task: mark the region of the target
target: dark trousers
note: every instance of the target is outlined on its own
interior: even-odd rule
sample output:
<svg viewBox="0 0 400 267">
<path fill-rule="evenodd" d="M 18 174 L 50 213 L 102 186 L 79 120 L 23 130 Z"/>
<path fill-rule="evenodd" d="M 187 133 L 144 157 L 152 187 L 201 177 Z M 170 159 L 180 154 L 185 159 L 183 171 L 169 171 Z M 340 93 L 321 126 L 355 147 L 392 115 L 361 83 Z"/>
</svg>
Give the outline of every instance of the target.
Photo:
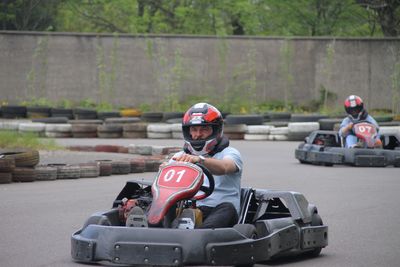
<svg viewBox="0 0 400 267">
<path fill-rule="evenodd" d="M 201 206 L 198 208 L 202 211 L 203 217 L 203 222 L 200 228 L 216 228 L 231 227 L 238 222 L 238 215 L 236 210 L 232 203 L 227 202 L 223 202 L 215 207 Z"/>
</svg>

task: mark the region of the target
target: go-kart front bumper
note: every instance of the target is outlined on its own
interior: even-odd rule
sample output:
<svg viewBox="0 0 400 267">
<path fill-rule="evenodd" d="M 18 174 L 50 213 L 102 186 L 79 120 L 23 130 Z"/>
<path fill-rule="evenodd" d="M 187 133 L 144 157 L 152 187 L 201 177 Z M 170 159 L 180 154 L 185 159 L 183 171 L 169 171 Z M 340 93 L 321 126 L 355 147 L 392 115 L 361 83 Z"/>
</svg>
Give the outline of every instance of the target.
<svg viewBox="0 0 400 267">
<path fill-rule="evenodd" d="M 249 264 L 268 260 L 282 252 L 302 252 L 324 247 L 328 244 L 327 233 L 328 229 L 326 225 L 301 227 L 293 223 L 261 238 L 251 239 L 246 237 L 233 228 L 184 230 L 180 229 L 148 228 L 139 228 L 116 226 L 89 225 L 73 234 L 71 238 L 71 253 L 74 260 L 84 262 L 108 261 L 113 263 L 135 265 L 166 265 L 171 266 L 196 265 L 226 265 Z"/>
</svg>

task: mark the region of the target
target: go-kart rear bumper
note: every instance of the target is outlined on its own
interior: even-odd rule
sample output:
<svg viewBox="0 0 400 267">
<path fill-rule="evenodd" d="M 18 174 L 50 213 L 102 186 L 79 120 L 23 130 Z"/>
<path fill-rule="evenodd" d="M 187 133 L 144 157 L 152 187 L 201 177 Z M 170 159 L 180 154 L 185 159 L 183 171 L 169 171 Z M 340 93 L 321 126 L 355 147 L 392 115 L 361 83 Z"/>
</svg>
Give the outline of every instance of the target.
<svg viewBox="0 0 400 267">
<path fill-rule="evenodd" d="M 133 228 L 113 226 L 89 225 L 73 234 L 71 240 L 71 253 L 74 260 L 84 262 L 109 261 L 113 263 L 136 265 L 158 265 L 179 266 L 191 264 L 220 265 L 232 265 L 253 263 L 268 260 L 282 252 L 300 252 L 325 247 L 328 243 L 327 232 L 328 226 L 316 226 L 300 227 L 295 224 L 291 224 L 264 237 L 256 239 L 248 239 L 233 228 L 184 230 L 178 229 L 148 228 Z"/>
</svg>

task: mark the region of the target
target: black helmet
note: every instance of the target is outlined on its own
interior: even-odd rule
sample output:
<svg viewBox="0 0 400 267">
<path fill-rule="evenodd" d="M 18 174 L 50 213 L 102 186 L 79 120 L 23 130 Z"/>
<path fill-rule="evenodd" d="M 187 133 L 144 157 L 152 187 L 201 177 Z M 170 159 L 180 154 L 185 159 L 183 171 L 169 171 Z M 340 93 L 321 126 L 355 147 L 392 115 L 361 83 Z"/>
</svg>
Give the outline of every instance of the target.
<svg viewBox="0 0 400 267">
<path fill-rule="evenodd" d="M 182 123 L 182 129 L 185 142 L 185 149 L 189 151 L 191 154 L 198 155 L 202 155 L 211 153 L 216 147 L 222 138 L 223 132 L 223 118 L 219 110 L 213 106 L 209 104 L 205 103 L 197 103 L 187 110 L 184 115 Z M 207 139 L 203 140 L 193 140 L 190 131 L 190 126 L 208 126 L 206 125 L 212 126 L 213 132 Z"/>
<path fill-rule="evenodd" d="M 359 120 L 361 119 L 365 110 L 364 109 L 364 105 L 362 100 L 359 96 L 353 95 L 351 95 L 345 100 L 344 105 L 345 109 L 347 113 L 348 114 L 354 119 Z"/>
</svg>

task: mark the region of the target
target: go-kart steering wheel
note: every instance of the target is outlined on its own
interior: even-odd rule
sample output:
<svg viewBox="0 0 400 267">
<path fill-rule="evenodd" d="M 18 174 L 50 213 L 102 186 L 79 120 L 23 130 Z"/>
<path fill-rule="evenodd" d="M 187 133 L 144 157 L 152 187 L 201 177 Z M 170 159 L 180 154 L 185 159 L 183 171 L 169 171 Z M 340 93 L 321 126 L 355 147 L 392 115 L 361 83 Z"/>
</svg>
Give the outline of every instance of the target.
<svg viewBox="0 0 400 267">
<path fill-rule="evenodd" d="M 212 194 L 213 190 L 214 192 L 215 185 L 215 181 L 213 176 L 209 170 L 203 165 L 198 163 L 195 164 L 200 167 L 203 171 L 204 176 L 208 181 L 209 186 L 202 185 L 199 190 L 200 193 L 200 191 L 204 193 L 205 194 L 202 194 L 194 196 L 195 201 L 196 200 L 200 200 L 205 198 Z"/>
</svg>

